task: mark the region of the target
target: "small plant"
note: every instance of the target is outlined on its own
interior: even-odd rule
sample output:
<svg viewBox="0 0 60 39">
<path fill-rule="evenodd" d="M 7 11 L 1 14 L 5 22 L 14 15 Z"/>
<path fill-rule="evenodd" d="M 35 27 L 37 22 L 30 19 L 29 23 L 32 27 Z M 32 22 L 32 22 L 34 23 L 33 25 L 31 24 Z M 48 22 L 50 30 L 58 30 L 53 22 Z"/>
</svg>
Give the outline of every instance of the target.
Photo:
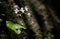
<svg viewBox="0 0 60 39">
<path fill-rule="evenodd" d="M 14 23 L 11 21 L 6 21 L 6 24 L 9 29 L 13 30 L 16 34 L 20 34 L 21 33 L 21 29 L 26 29 L 24 26 L 16 23 Z"/>
</svg>

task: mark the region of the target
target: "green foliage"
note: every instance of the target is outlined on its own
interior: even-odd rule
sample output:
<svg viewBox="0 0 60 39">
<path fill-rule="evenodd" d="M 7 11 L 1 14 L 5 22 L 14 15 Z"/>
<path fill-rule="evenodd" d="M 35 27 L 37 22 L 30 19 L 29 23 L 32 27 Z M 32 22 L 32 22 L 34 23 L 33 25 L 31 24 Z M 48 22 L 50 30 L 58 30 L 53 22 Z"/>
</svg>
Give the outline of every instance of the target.
<svg viewBox="0 0 60 39">
<path fill-rule="evenodd" d="M 54 36 L 50 33 L 49 33 L 47 38 L 50 39 L 52 39 Z"/>
<path fill-rule="evenodd" d="M 28 2 L 30 0 L 25 0 L 25 2 Z"/>
<path fill-rule="evenodd" d="M 1 22 L 4 20 L 0 19 L 0 23 Z"/>
<path fill-rule="evenodd" d="M 27 29 L 25 27 L 19 24 L 14 23 L 11 21 L 6 21 L 7 27 L 14 31 L 16 34 L 20 34 L 21 33 L 21 29 Z"/>
</svg>

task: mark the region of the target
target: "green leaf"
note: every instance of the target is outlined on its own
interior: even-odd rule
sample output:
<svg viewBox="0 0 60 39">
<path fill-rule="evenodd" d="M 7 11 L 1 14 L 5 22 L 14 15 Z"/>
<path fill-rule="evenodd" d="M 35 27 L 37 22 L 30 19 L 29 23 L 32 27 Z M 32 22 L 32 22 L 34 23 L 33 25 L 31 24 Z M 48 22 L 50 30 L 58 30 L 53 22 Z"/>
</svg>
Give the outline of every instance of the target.
<svg viewBox="0 0 60 39">
<path fill-rule="evenodd" d="M 0 19 L 0 23 L 1 22 L 4 20 Z"/>
<path fill-rule="evenodd" d="M 15 33 L 20 34 L 21 33 L 21 29 L 27 29 L 25 27 L 19 24 L 14 23 L 11 21 L 6 21 L 7 27 L 14 31 Z"/>
</svg>

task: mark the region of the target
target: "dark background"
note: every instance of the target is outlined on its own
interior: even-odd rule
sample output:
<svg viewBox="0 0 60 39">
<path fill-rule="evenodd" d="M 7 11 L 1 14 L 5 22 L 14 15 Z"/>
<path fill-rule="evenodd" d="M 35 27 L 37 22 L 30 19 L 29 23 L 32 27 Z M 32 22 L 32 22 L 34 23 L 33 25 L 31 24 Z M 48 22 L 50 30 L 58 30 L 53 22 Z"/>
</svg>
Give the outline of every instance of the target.
<svg viewBox="0 0 60 39">
<path fill-rule="evenodd" d="M 53 10 L 55 11 L 57 16 L 60 17 L 60 1 L 59 0 L 41 0 L 44 3 L 50 6 L 50 7 L 52 7 Z M 60 38 L 60 30 L 58 28 L 54 28 L 53 31 L 52 31 L 55 36 L 55 39 L 59 39 Z M 19 1 L 15 0 L 16 4 L 18 4 L 19 6 L 22 7 L 19 5 L 19 2 L 21 4 Z M 8 1 L 6 0 L 6 2 Z M 2 17 L 4 19 L 4 17 Z M 22 6 L 24 6 L 22 5 Z M 3 22 L 5 24 L 5 23 Z M 3 1 L 3 0 L 2 0 Z M 5 1 L 5 0 L 4 1 Z M 40 0 L 39 0 L 40 1 Z M 3 24 L 2 24 L 3 25 Z"/>
</svg>

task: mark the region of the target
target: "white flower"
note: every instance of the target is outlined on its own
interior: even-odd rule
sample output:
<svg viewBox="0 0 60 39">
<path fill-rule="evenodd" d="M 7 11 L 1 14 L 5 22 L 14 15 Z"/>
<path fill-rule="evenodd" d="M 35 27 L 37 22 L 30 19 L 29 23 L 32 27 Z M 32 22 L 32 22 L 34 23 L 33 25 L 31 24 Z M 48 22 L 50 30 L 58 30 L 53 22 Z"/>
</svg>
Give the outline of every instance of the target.
<svg viewBox="0 0 60 39">
<path fill-rule="evenodd" d="M 28 11 L 28 7 L 26 6 L 25 5 L 25 10 Z"/>
<path fill-rule="evenodd" d="M 14 5 L 14 8 L 18 8 L 18 5 Z"/>
<path fill-rule="evenodd" d="M 20 11 L 16 8 L 14 11 L 16 14 Z"/>
<path fill-rule="evenodd" d="M 31 16 L 31 13 L 26 14 L 29 16 Z"/>
<path fill-rule="evenodd" d="M 23 13 L 24 13 L 25 9 L 24 11 L 23 7 L 19 10 Z"/>
<path fill-rule="evenodd" d="M 19 6 L 18 5 L 14 5 L 13 8 L 14 12 L 17 14 L 19 12 L 18 8 L 19 10 Z"/>
</svg>

